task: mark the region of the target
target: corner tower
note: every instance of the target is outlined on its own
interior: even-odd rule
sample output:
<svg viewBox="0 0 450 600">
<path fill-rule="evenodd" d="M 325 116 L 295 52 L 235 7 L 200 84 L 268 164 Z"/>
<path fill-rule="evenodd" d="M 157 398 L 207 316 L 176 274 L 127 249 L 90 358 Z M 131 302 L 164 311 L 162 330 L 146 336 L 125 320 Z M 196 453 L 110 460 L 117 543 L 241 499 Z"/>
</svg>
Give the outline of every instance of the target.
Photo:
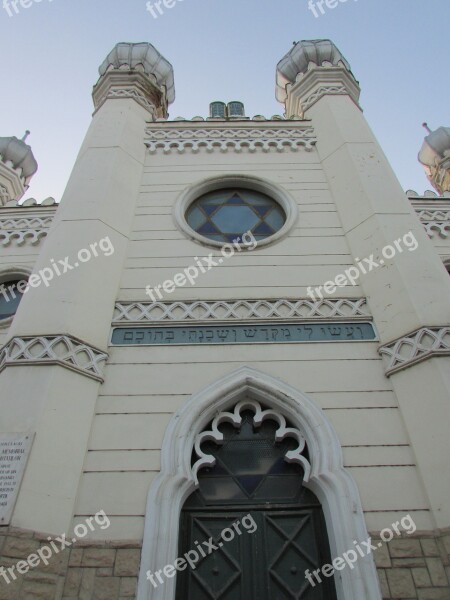
<svg viewBox="0 0 450 600">
<path fill-rule="evenodd" d="M 38 165 L 32 151 L 31 147 L 25 143 L 26 139 L 30 132 L 28 130 L 21 140 L 16 137 L 0 137 L 0 206 L 4 206 L 8 202 L 12 200 L 18 200 L 22 198 L 29 186 L 31 179 L 38 169 Z"/>
</svg>

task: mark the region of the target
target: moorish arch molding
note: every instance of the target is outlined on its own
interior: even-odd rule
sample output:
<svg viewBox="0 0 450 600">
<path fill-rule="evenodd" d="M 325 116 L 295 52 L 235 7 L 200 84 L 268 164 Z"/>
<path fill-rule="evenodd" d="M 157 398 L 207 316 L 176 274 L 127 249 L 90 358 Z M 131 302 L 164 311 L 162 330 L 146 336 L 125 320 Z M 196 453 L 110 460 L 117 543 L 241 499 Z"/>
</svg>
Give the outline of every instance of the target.
<svg viewBox="0 0 450 600">
<path fill-rule="evenodd" d="M 241 367 L 192 396 L 172 418 L 166 430 L 161 451 L 161 471 L 151 484 L 147 502 L 143 546 L 137 600 L 175 600 L 176 579 L 167 579 L 163 585 L 156 588 L 146 578 L 147 570 L 154 572 L 175 561 L 178 555 L 179 518 L 184 502 L 195 490 L 197 485 L 192 466 L 192 452 L 199 434 L 210 428 L 210 423 L 221 413 L 228 411 L 234 415 L 235 406 L 242 402 L 255 402 L 269 408 L 271 415 L 280 415 L 291 424 L 291 428 L 300 432 L 308 449 L 310 460 L 309 480 L 304 484 L 319 498 L 325 515 L 332 557 L 340 556 L 354 546 L 354 540 L 367 540 L 368 536 L 357 486 L 352 477 L 344 468 L 342 450 L 336 433 L 323 412 L 311 399 L 291 386 L 264 373 L 248 367 Z M 338 600 L 382 600 L 373 558 L 369 555 L 356 563 L 353 570 L 345 569 L 335 576 Z"/>
<path fill-rule="evenodd" d="M 289 437 L 293 438 L 297 441 L 298 447 L 287 452 L 285 458 L 286 462 L 298 464 L 303 467 L 304 475 L 304 481 L 308 481 L 310 476 L 311 466 L 307 458 L 301 454 L 305 450 L 306 442 L 305 438 L 299 429 L 288 427 L 285 418 L 280 412 L 268 409 L 264 410 L 259 402 L 252 400 L 243 400 L 237 404 L 232 412 L 224 411 L 215 417 L 212 423 L 210 430 L 204 431 L 197 436 L 194 447 L 198 458 L 192 468 L 195 483 L 198 484 L 198 473 L 202 468 L 215 466 L 216 461 L 215 457 L 209 454 L 204 453 L 201 447 L 204 442 L 211 441 L 220 446 L 224 440 L 224 435 L 219 429 L 220 424 L 225 423 L 231 423 L 235 428 L 240 428 L 242 421 L 242 412 L 249 410 L 254 413 L 253 420 L 253 425 L 258 428 L 266 420 L 271 420 L 276 422 L 279 426 L 275 433 L 275 441 L 279 442 Z"/>
</svg>

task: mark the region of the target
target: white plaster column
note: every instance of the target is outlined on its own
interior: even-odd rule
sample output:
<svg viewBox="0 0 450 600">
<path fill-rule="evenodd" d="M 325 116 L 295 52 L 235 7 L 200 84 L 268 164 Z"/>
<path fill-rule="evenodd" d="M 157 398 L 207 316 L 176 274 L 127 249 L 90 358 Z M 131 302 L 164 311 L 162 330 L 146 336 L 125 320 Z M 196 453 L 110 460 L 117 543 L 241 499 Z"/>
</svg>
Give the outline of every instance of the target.
<svg viewBox="0 0 450 600">
<path fill-rule="evenodd" d="M 354 260 L 372 256 L 379 263 L 382 249 L 412 231 L 419 244 L 417 250 L 399 252 L 380 267 L 360 278 L 359 282 L 368 300 L 382 345 L 387 344 L 412 332 L 431 326 L 441 327 L 450 324 L 450 282 L 439 257 L 412 209 L 392 169 L 366 121 L 358 104 L 359 89 L 349 67 L 336 48 L 328 48 L 326 57 L 322 46 L 314 52 L 300 47 L 292 51 L 279 65 L 279 82 L 286 84 L 285 102 L 287 109 L 311 121 L 318 139 L 317 151 Z M 450 419 L 450 358 L 431 353 L 427 360 L 416 365 L 412 359 L 390 374 L 412 445 L 437 527 L 450 526 L 450 462 L 450 438 L 448 434 Z M 280 68 L 284 73 L 284 79 L 280 75 Z"/>
<path fill-rule="evenodd" d="M 10 330 L 9 340 L 3 351 L 3 368 L 0 374 L 2 392 L 2 411 L 1 430 L 7 432 L 24 431 L 37 433 L 11 524 L 17 527 L 52 533 L 67 531 L 70 525 L 105 361 L 115 300 L 118 292 L 144 166 L 145 154 L 144 136 L 146 123 L 167 114 L 167 81 L 173 76 L 171 67 L 150 44 L 119 44 L 100 69 L 101 77 L 94 89 L 95 113 L 77 159 L 55 219 L 34 270 L 34 274 L 68 257 L 70 264 L 78 266 L 52 279 L 47 287 L 43 284 L 25 294 Z M 82 263 L 78 257 L 79 250 L 86 249 L 93 253 L 91 245 L 102 241 L 105 252 L 97 245 L 98 256 Z"/>
</svg>

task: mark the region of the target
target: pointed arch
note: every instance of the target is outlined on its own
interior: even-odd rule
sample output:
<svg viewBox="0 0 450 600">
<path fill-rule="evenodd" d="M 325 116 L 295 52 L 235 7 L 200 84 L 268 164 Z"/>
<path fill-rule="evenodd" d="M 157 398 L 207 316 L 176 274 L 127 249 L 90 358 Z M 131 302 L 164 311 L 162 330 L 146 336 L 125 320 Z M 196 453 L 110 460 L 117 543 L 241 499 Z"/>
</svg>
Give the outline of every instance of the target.
<svg viewBox="0 0 450 600">
<path fill-rule="evenodd" d="M 143 546 L 137 600 L 175 600 L 175 579 L 167 579 L 164 584 L 154 588 L 145 576 L 148 570 L 155 571 L 173 563 L 177 557 L 180 513 L 184 502 L 196 488 L 196 479 L 191 465 L 192 451 L 196 438 L 219 413 L 232 407 L 245 398 L 251 398 L 281 413 L 303 434 L 309 451 L 311 470 L 304 484 L 319 497 L 324 512 L 332 556 L 337 557 L 354 548 L 354 541 L 366 541 L 368 536 L 357 486 L 351 475 L 344 469 L 342 451 L 336 432 L 322 410 L 307 396 L 280 380 L 252 368 L 242 367 L 217 381 L 192 396 L 172 418 L 165 433 L 161 455 L 161 471 L 150 486 L 147 503 Z M 336 572 L 335 581 L 339 600 L 382 600 L 373 557 L 369 556 L 358 560 L 353 566 Z"/>
</svg>

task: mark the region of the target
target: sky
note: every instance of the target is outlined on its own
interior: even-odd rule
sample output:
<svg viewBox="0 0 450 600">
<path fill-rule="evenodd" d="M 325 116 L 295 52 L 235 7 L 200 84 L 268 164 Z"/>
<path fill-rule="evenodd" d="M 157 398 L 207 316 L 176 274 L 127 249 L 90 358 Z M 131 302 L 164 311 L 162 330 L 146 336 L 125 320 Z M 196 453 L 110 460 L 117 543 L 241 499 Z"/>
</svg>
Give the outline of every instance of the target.
<svg viewBox="0 0 450 600">
<path fill-rule="evenodd" d="M 91 91 L 98 78 L 98 67 L 117 42 L 151 42 L 174 67 L 176 100 L 169 110 L 171 119 L 178 117 L 208 116 L 209 103 L 215 100 L 244 102 L 247 116 L 283 114 L 283 106 L 275 100 L 275 74 L 277 62 L 291 49 L 294 40 L 331 38 L 349 62 L 362 88 L 361 105 L 404 190 L 413 189 L 420 193 L 431 188 L 416 157 L 427 132 L 421 126 L 425 120 L 432 129 L 450 125 L 448 110 L 450 95 L 448 25 L 450 18 L 450 0 L 339 0 L 335 9 L 324 7 L 325 14 L 315 17 L 306 0 L 175 0 L 173 8 L 162 7 L 164 13 L 154 18 L 143 0 L 24 0 L 10 16 L 0 0 L 0 47 L 2 58 L 2 92 L 0 96 L 0 136 L 22 136 L 27 128 L 31 132 L 28 141 L 40 166 L 26 195 L 41 201 L 50 196 L 60 200 L 91 118 L 93 109 Z"/>
</svg>

